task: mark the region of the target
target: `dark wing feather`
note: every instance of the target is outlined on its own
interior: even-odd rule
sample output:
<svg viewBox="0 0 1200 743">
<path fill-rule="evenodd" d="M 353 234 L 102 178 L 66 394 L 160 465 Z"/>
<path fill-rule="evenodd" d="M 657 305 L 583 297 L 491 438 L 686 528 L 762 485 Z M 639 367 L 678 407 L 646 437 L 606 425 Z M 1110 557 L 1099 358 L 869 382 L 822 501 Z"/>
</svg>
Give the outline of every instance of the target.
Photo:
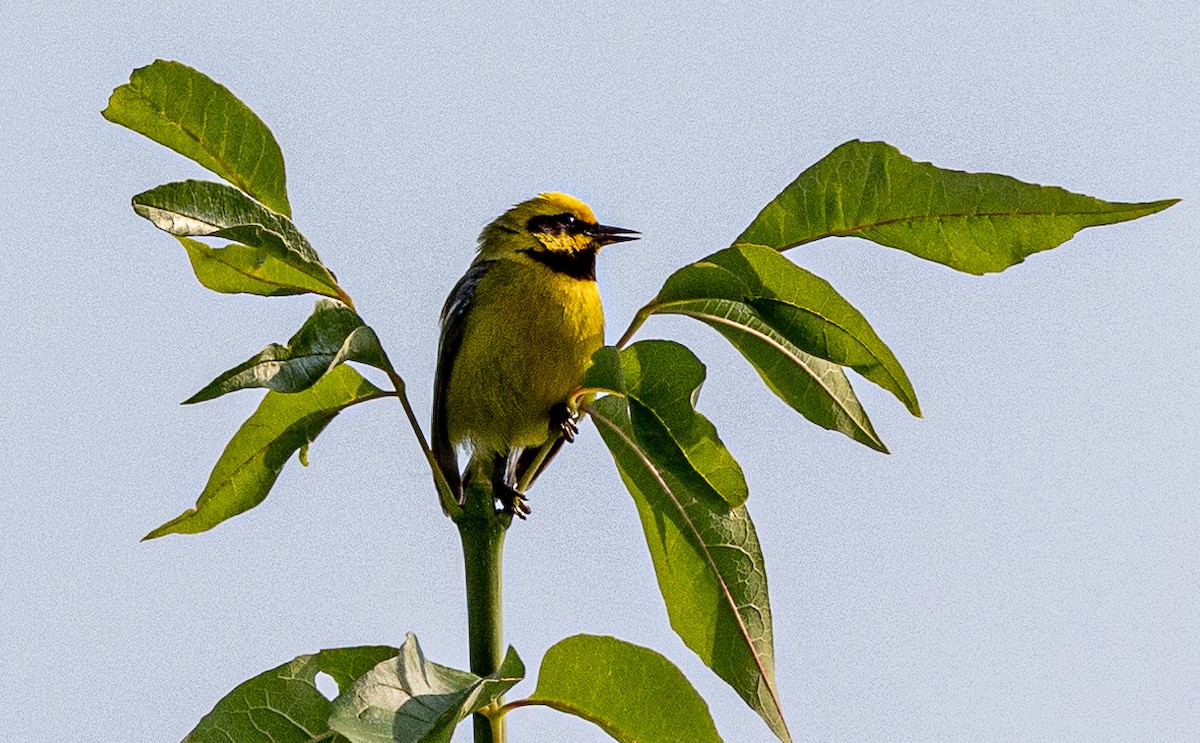
<svg viewBox="0 0 1200 743">
<path fill-rule="evenodd" d="M 461 345 L 467 317 L 473 304 L 476 289 L 486 274 L 491 261 L 476 261 L 471 266 L 454 287 L 447 299 L 441 314 L 441 331 L 434 389 L 431 434 L 433 452 L 439 466 L 456 497 L 462 499 L 462 483 L 454 446 L 449 437 L 446 405 L 451 373 Z"/>
</svg>

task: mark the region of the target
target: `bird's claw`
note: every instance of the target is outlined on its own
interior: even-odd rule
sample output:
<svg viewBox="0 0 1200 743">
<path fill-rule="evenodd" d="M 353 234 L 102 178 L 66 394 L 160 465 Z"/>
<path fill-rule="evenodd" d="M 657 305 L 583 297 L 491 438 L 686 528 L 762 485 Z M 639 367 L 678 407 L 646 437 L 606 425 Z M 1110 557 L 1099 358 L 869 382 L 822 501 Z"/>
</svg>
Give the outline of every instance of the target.
<svg viewBox="0 0 1200 743">
<path fill-rule="evenodd" d="M 528 496 L 507 485 L 496 492 L 496 497 L 500 504 L 499 512 L 511 516 L 515 516 L 523 520 L 532 512 L 528 502 Z"/>
<path fill-rule="evenodd" d="M 561 403 L 552 408 L 551 413 L 551 426 L 552 430 L 560 433 L 565 440 L 569 443 L 573 443 L 578 435 L 578 428 L 573 415 L 570 409 L 566 403 Z"/>
</svg>

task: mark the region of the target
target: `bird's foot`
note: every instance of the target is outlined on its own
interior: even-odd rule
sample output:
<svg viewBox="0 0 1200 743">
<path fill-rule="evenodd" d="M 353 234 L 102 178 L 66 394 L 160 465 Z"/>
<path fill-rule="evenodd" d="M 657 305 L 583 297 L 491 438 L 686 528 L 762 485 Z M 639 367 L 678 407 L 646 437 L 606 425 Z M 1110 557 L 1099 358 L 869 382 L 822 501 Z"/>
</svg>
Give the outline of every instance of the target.
<svg viewBox="0 0 1200 743">
<path fill-rule="evenodd" d="M 573 414 L 568 405 L 564 402 L 556 405 L 551 408 L 550 415 L 550 423 L 551 431 L 561 433 L 562 437 L 569 443 L 573 443 L 578 433 L 578 428 Z"/>
<path fill-rule="evenodd" d="M 499 512 L 525 520 L 531 512 L 527 496 L 507 484 L 495 486 L 495 496 L 500 504 Z"/>
</svg>

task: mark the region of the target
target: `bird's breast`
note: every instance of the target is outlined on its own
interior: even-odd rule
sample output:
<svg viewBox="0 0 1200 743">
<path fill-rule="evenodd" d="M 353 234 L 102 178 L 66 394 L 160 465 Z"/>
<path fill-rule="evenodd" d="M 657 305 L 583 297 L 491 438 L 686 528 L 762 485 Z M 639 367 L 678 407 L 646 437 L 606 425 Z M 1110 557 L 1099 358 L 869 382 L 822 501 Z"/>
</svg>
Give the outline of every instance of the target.
<svg viewBox="0 0 1200 743">
<path fill-rule="evenodd" d="M 594 280 L 577 279 L 532 262 L 499 261 L 482 280 L 466 320 L 461 348 L 451 371 L 447 401 L 449 434 L 455 443 L 470 439 L 476 448 L 499 452 L 520 446 L 537 446 L 549 438 L 549 409 L 565 400 L 580 385 L 590 356 L 603 344 L 603 314 L 597 285 Z"/>
</svg>

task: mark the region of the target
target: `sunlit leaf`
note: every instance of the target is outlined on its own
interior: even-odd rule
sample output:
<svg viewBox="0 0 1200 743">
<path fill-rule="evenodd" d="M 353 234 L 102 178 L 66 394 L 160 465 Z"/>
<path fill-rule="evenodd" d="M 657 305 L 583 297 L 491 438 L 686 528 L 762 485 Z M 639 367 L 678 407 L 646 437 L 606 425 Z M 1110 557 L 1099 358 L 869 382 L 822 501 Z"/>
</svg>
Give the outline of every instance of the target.
<svg viewBox="0 0 1200 743">
<path fill-rule="evenodd" d="M 134 70 L 129 82 L 116 88 L 102 114 L 106 119 L 134 130 L 178 152 L 225 179 L 275 212 L 288 216 L 290 211 L 286 189 L 284 160 L 276 140 L 263 122 L 227 89 L 196 70 L 177 62 L 158 60 L 148 66 Z"/>
<path fill-rule="evenodd" d="M 1140 203 L 1107 202 L 1059 188 L 1026 183 L 1009 176 L 948 170 L 912 160 L 887 143 L 851 141 L 840 146 L 805 171 L 762 210 L 734 243 L 763 245 L 780 251 L 828 236 L 858 236 L 970 273 L 979 274 L 1001 271 L 1034 253 L 1056 247 L 1085 227 L 1118 223 L 1158 212 L 1178 202 L 1174 199 Z"/>
<path fill-rule="evenodd" d="M 187 237 L 175 236 L 186 250 L 196 276 L 202 285 L 211 290 L 223 293 L 244 293 L 265 296 L 282 296 L 311 293 L 337 298 L 339 289 L 326 278 L 316 278 L 275 256 L 267 249 L 233 243 L 220 247 L 213 247 Z"/>
<path fill-rule="evenodd" d="M 511 646 L 496 674 L 484 678 L 428 661 L 423 655 L 414 635 L 410 633 L 396 657 L 384 661 L 360 677 L 333 702 L 328 726 L 355 743 L 448 743 L 458 723 L 500 696 L 524 677 L 525 667 Z"/>
<path fill-rule="evenodd" d="M 629 397 L 636 438 L 651 457 L 677 477 L 694 479 L 690 487 L 698 492 L 708 493 L 734 507 L 741 505 L 748 498 L 748 489 L 741 468 L 720 439 L 713 424 L 695 408 L 706 373 L 705 367 L 686 347 L 671 341 L 654 340 L 638 342 L 620 352 L 619 366 L 602 357 L 618 355 L 617 350 L 607 347 L 597 353 L 583 386 L 607 389 Z"/>
<path fill-rule="evenodd" d="M 184 403 L 189 404 L 209 400 L 236 390 L 251 388 L 268 388 L 278 392 L 295 393 L 311 387 L 325 374 L 346 360 L 364 362 L 386 371 L 391 368 L 375 334 L 365 325 L 359 316 L 339 301 L 322 298 L 317 302 L 313 313 L 286 345 L 271 344 L 243 363 L 225 372 Z"/>
<path fill-rule="evenodd" d="M 171 533 L 196 533 L 204 531 L 259 504 L 265 498 L 288 459 L 301 448 L 312 442 L 336 415 L 348 406 L 387 395 L 348 366 L 342 365 L 322 377 L 319 382 L 305 391 L 292 394 L 269 392 L 257 409 L 227 444 L 195 506 L 149 533 L 144 539 L 152 539 Z"/>
<path fill-rule="evenodd" d="M 878 451 L 887 452 L 886 447 L 875 431 L 841 366 L 816 357 L 803 351 L 766 322 L 752 307 L 740 300 L 715 298 L 674 302 L 670 306 L 670 312 L 696 318 L 711 326 L 743 354 L 771 390 L 785 402 L 812 422 L 824 428 L 840 432 Z"/>
<path fill-rule="evenodd" d="M 132 202 L 135 212 L 180 240 L 188 250 L 198 277 L 207 286 L 226 293 L 243 292 L 270 296 L 310 291 L 338 298 L 353 306 L 310 244 L 288 218 L 271 212 L 230 186 L 210 181 L 184 181 L 165 184 L 135 196 Z M 238 243 L 224 248 L 212 248 L 184 239 L 189 236 L 223 238 Z"/>
<path fill-rule="evenodd" d="M 896 396 L 915 415 L 921 414 L 912 385 L 895 356 L 872 329 L 864 316 L 822 279 L 791 262 L 775 250 L 760 246 L 743 245 L 726 249 L 684 267 L 671 276 L 650 306 L 655 314 L 690 314 L 715 326 L 744 317 L 752 317 L 803 352 L 851 368 Z M 715 310 L 719 320 L 710 319 Z"/>
<path fill-rule="evenodd" d="M 672 626 L 687 645 L 755 710 L 782 741 L 790 741 L 775 683 L 772 629 L 765 565 L 756 533 L 745 506 L 730 508 L 688 487 L 690 483 L 658 465 L 639 443 L 633 429 L 627 398 L 610 394 L 587 406 L 636 504 Z"/>
<path fill-rule="evenodd" d="M 720 739 L 707 705 L 680 670 L 665 657 L 651 650 L 611 637 L 577 635 L 558 642 L 545 653 L 539 670 L 537 688 L 528 702 L 547 706 L 592 722 L 622 743 L 720 743 Z"/>
<path fill-rule="evenodd" d="M 300 743 L 318 740 L 334 743 L 348 743 L 347 739 L 329 730 L 330 703 L 316 687 L 316 675 L 321 672 L 330 675 L 342 690 L 348 689 L 354 680 L 388 658 L 396 657 L 397 648 L 378 646 L 366 646 L 323 650 L 315 654 L 301 656 L 290 662 L 245 681 L 218 702 L 215 706 L 184 739 L 184 743 L 283 743 L 293 741 Z"/>
</svg>

